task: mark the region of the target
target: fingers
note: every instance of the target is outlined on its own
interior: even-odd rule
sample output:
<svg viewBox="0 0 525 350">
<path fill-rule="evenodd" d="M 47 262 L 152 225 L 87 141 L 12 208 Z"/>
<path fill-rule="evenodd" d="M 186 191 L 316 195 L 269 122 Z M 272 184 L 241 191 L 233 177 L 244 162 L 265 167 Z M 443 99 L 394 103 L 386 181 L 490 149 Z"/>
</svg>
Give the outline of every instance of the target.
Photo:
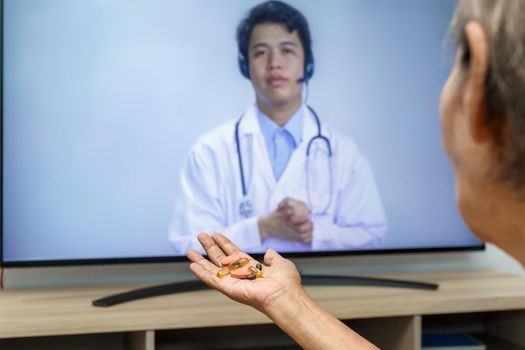
<svg viewBox="0 0 525 350">
<path fill-rule="evenodd" d="M 239 254 L 239 256 L 243 258 L 247 258 L 250 260 L 254 260 L 251 256 L 246 253 L 242 251 L 229 239 L 225 236 L 219 233 L 214 233 L 211 237 L 218 245 L 227 255 L 238 254 Z"/>
<path fill-rule="evenodd" d="M 294 213 L 296 209 L 298 201 L 294 200 L 294 199 L 289 197 L 285 197 L 278 205 L 277 211 L 282 215 L 286 217 L 288 217 Z"/>
<path fill-rule="evenodd" d="M 282 223 L 274 228 L 273 233 L 272 235 L 281 239 L 291 241 L 300 241 L 300 232 L 298 231 L 298 227 L 288 222 L 283 221 Z"/>
<path fill-rule="evenodd" d="M 288 221 L 282 220 L 272 230 L 272 234 L 270 235 L 280 238 L 284 240 L 302 242 L 302 234 L 300 230 L 300 225 L 295 225 Z M 303 230 L 307 232 L 309 227 L 307 221 L 304 226 Z"/>
<path fill-rule="evenodd" d="M 293 200 L 289 197 L 285 197 L 285 198 L 281 200 L 281 201 L 278 205 L 278 210 L 281 211 L 289 207 L 290 205 L 290 201 Z"/>
<path fill-rule="evenodd" d="M 228 255 L 231 255 L 235 253 L 240 253 L 241 251 L 232 241 L 225 236 L 219 233 L 215 233 L 211 235 L 211 237 L 216 244 L 220 247 L 222 251 Z"/>
<path fill-rule="evenodd" d="M 291 223 L 295 225 L 300 225 L 310 221 L 310 217 L 309 214 L 303 213 L 292 213 L 292 214 L 288 216 L 287 220 Z"/>
<path fill-rule="evenodd" d="M 196 263 L 205 258 L 197 251 L 192 249 L 187 252 L 187 256 L 192 262 L 196 262 Z"/>
<path fill-rule="evenodd" d="M 300 234 L 301 243 L 302 242 L 308 244 L 312 242 L 314 225 L 312 221 L 308 220 L 307 222 L 298 226 L 298 230 Z"/>
<path fill-rule="evenodd" d="M 311 243 L 312 241 L 313 235 L 312 237 L 312 232 L 308 232 L 306 233 L 301 235 L 301 242 L 307 244 Z"/>
<path fill-rule="evenodd" d="M 272 249 L 268 249 L 265 254 L 264 257 L 264 264 L 268 266 L 270 266 L 280 259 L 283 259 L 281 255 L 276 252 L 276 251 Z"/>
<path fill-rule="evenodd" d="M 214 264 L 210 261 L 205 258 L 197 251 L 192 249 L 187 252 L 187 257 L 194 263 L 196 263 L 200 265 L 205 269 L 215 274 L 218 269 L 218 266 Z"/>
<path fill-rule="evenodd" d="M 204 233 L 199 233 L 197 237 L 199 241 L 207 253 L 209 258 L 216 266 L 220 266 L 221 261 L 226 255 L 224 252 L 208 234 Z"/>
<path fill-rule="evenodd" d="M 209 287 L 217 289 L 219 288 L 219 283 L 217 279 L 213 273 L 207 269 L 200 263 L 195 263 L 190 264 L 190 269 L 195 276 L 209 286 Z"/>
<path fill-rule="evenodd" d="M 296 225 L 301 224 L 310 219 L 311 212 L 307 205 L 303 202 L 292 198 L 286 197 L 279 203 L 278 207 L 278 211 L 284 219 Z"/>
<path fill-rule="evenodd" d="M 303 234 L 310 233 L 313 231 L 313 223 L 310 219 L 302 224 L 298 225 L 298 229 L 299 233 Z"/>
<path fill-rule="evenodd" d="M 190 269 L 195 276 L 209 286 L 216 289 L 219 287 L 219 283 L 216 277 L 216 273 L 219 268 L 211 262 L 205 258 L 197 251 L 192 249 L 187 252 L 187 256 L 192 262 L 190 265 Z"/>
</svg>

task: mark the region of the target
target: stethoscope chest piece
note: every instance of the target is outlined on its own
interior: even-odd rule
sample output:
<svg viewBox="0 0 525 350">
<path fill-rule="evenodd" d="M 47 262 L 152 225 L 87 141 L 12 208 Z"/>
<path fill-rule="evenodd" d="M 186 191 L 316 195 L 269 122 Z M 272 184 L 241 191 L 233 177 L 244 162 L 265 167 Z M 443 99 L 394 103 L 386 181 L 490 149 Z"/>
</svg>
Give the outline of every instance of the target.
<svg viewBox="0 0 525 350">
<path fill-rule="evenodd" d="M 249 199 L 244 197 L 240 204 L 239 209 L 240 215 L 246 218 L 247 218 L 251 215 L 253 210 L 252 205 Z"/>
</svg>

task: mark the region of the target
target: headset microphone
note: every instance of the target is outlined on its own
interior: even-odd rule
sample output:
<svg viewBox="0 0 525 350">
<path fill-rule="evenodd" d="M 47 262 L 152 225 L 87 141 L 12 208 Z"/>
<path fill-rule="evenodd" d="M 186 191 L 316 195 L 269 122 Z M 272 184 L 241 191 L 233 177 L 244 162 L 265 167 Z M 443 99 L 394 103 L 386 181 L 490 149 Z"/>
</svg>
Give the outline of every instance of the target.
<svg viewBox="0 0 525 350">
<path fill-rule="evenodd" d="M 307 62 L 305 66 L 304 73 L 303 77 L 299 78 L 297 81 L 297 83 L 302 84 L 307 84 L 309 80 L 312 76 L 314 72 L 315 66 L 313 62 L 313 56 L 312 58 L 307 60 Z"/>
</svg>

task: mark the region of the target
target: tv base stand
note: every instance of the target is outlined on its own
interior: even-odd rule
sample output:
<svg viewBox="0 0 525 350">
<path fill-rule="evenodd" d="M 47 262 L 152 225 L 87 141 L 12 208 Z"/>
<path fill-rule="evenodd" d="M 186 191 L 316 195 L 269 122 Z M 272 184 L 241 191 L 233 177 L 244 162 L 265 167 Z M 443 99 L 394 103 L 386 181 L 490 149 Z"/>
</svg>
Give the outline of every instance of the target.
<svg viewBox="0 0 525 350">
<path fill-rule="evenodd" d="M 312 275 L 306 274 L 301 276 L 303 285 L 308 286 L 366 286 L 387 287 L 406 288 L 430 290 L 437 290 L 439 286 L 435 283 L 420 282 L 387 278 L 349 276 L 333 275 Z M 129 291 L 108 296 L 93 301 L 93 306 L 102 307 L 108 307 L 127 302 L 164 295 L 181 293 L 209 289 L 205 284 L 196 280 L 194 281 L 184 281 L 136 289 Z"/>
<path fill-rule="evenodd" d="M 355 276 L 327 275 L 317 275 L 303 274 L 302 279 L 303 285 L 308 286 L 367 286 L 384 287 L 405 288 L 412 289 L 435 290 L 439 289 L 439 284 L 435 283 L 412 281 L 399 279 L 371 277 Z"/>
</svg>

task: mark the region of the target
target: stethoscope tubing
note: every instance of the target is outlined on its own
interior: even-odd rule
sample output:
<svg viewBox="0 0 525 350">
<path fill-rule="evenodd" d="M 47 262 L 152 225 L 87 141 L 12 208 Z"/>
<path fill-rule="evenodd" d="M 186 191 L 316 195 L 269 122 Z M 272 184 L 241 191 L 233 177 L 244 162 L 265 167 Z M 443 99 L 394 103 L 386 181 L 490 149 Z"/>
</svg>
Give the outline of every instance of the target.
<svg viewBox="0 0 525 350">
<path fill-rule="evenodd" d="M 240 206 L 240 215 L 247 217 L 251 214 L 251 205 L 248 198 L 244 173 L 244 166 L 242 158 L 239 136 L 239 130 L 240 124 L 244 116 L 244 114 L 236 121 L 234 134 L 236 147 L 242 191 L 243 199 Z M 315 140 L 319 139 L 325 142 L 327 146 L 329 159 L 332 157 L 332 150 L 330 141 L 326 136 L 322 135 L 322 132 L 320 120 L 317 114 L 313 108 L 307 105 L 307 107 L 314 117 L 317 127 L 317 134 L 309 140 L 307 147 L 306 154 L 307 160 L 310 155 L 310 150 L 312 145 Z M 330 191 L 332 191 L 332 170 L 330 165 Z M 331 192 L 330 195 L 330 199 L 327 206 L 322 212 L 326 212 L 331 202 Z M 309 203 L 311 201 L 309 192 L 307 188 Z M 308 182 L 307 186 L 309 186 Z"/>
</svg>

